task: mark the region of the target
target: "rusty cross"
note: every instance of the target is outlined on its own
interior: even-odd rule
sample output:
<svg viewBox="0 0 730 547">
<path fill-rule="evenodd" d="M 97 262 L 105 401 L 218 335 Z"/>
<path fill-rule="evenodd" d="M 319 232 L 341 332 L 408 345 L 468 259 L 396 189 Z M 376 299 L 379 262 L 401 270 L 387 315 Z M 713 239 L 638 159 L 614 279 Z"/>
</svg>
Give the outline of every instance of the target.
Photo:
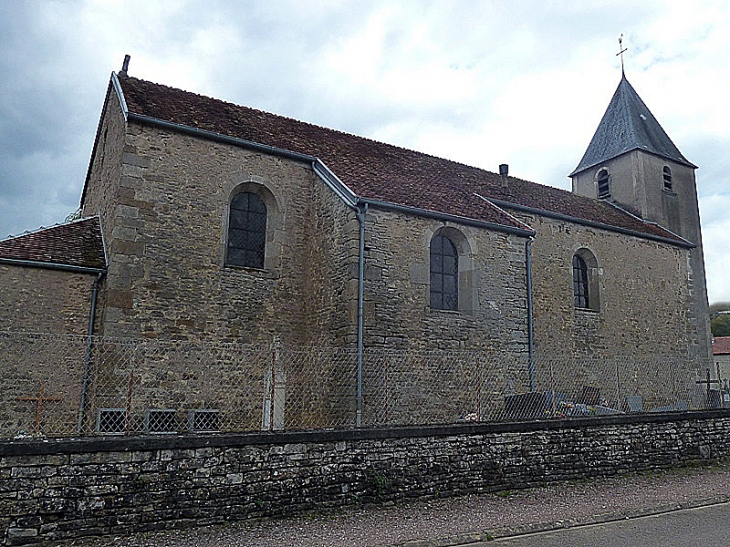
<svg viewBox="0 0 730 547">
<path fill-rule="evenodd" d="M 706 389 L 707 405 L 709 406 L 711 402 L 711 384 L 721 384 L 720 380 L 716 379 L 711 379 L 710 369 L 708 367 L 706 370 L 706 380 L 696 380 L 696 384 L 706 384 Z"/>
<path fill-rule="evenodd" d="M 21 401 L 34 401 L 37 403 L 36 408 L 35 434 L 38 434 L 40 430 L 40 425 L 43 408 L 43 403 L 46 401 L 60 401 L 63 399 L 59 397 L 45 397 L 45 392 L 44 383 L 41 379 L 39 393 L 37 397 L 17 397 L 16 400 Z"/>
<path fill-rule="evenodd" d="M 622 45 L 623 34 L 621 34 L 618 40 L 619 44 L 619 48 L 620 50 L 616 55 L 616 56 L 620 56 L 621 60 L 622 75 L 624 72 L 624 62 L 623 53 L 625 53 L 626 52 L 628 48 L 624 48 Z"/>
</svg>

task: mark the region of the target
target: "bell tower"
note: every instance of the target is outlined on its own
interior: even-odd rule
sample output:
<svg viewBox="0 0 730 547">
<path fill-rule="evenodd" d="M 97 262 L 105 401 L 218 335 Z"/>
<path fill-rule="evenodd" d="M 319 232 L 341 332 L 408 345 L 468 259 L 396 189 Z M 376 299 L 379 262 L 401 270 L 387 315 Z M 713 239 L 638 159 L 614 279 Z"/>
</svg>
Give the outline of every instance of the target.
<svg viewBox="0 0 730 547">
<path fill-rule="evenodd" d="M 611 202 L 646 221 L 656 223 L 696 245 L 690 252 L 690 290 L 691 294 L 690 319 L 696 327 L 698 356 L 703 365 L 711 361 L 711 351 L 704 263 L 695 174 L 696 166 L 686 159 L 674 144 L 627 79 L 622 69 L 621 80 L 581 161 L 571 175 L 573 193 Z"/>
</svg>

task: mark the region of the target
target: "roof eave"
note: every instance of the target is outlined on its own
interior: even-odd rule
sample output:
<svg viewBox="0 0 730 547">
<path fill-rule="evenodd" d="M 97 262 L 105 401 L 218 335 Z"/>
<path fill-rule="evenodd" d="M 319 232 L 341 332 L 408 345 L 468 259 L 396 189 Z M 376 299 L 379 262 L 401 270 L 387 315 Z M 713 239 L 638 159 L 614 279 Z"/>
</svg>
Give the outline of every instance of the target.
<svg viewBox="0 0 730 547">
<path fill-rule="evenodd" d="M 488 222 L 461 216 L 409 206 L 367 198 L 359 198 L 358 203 L 366 204 L 371 207 L 394 211 L 401 212 L 417 216 L 452 222 L 465 225 L 488 229 L 511 234 L 527 238 L 535 236 L 536 232 L 532 229 L 528 229 Z"/>
<path fill-rule="evenodd" d="M 679 164 L 684 165 L 693 169 L 697 169 L 699 167 L 694 164 L 685 159 L 686 160 L 679 160 L 666 155 L 651 151 L 637 145 L 633 147 L 619 152 L 592 163 L 584 167 L 579 166 L 567 176 L 571 177 L 584 172 L 602 164 L 634 151 L 638 150 Z"/>
<path fill-rule="evenodd" d="M 571 222 L 577 224 L 632 236 L 664 243 L 684 248 L 696 248 L 695 244 L 680 238 L 682 240 L 676 240 L 642 232 L 639 231 L 575 217 L 542 209 L 522 205 L 502 200 L 494 199 L 490 200 L 498 206 L 547 217 Z"/>
<path fill-rule="evenodd" d="M 64 263 L 50 262 L 22 259 L 13 259 L 0 257 L 0 264 L 22 267 L 27 267 L 44 269 L 59 270 L 75 273 L 99 275 L 107 272 L 106 268 L 97 268 Z"/>
</svg>

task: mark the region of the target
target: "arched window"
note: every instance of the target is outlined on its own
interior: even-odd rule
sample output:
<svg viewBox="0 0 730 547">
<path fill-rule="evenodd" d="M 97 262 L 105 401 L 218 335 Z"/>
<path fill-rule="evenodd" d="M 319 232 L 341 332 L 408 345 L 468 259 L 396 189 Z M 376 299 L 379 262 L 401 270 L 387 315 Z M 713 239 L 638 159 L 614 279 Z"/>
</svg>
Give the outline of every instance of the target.
<svg viewBox="0 0 730 547">
<path fill-rule="evenodd" d="M 241 192 L 234 197 L 230 204 L 226 264 L 263 269 L 264 265 L 266 237 L 267 207 L 258 195 L 248 192 Z"/>
<path fill-rule="evenodd" d="M 596 258 L 591 251 L 585 248 L 581 248 L 573 255 L 572 262 L 573 293 L 574 297 L 574 307 L 577 309 L 588 310 L 597 312 L 600 308 L 599 277 L 599 270 Z"/>
<path fill-rule="evenodd" d="M 588 309 L 590 304 L 588 278 L 588 268 L 584 259 L 576 254 L 573 258 L 572 264 L 573 268 L 573 280 L 574 302 L 575 307 L 578 308 Z"/>
<path fill-rule="evenodd" d="M 457 248 L 449 237 L 438 235 L 432 238 L 430 245 L 430 308 L 454 311 L 458 309 L 458 281 L 459 277 Z"/>
<path fill-rule="evenodd" d="M 668 190 L 672 190 L 672 175 L 671 170 L 668 166 L 664 166 L 663 169 L 663 178 L 664 188 Z"/>
<path fill-rule="evenodd" d="M 597 177 L 597 188 L 598 198 L 605 198 L 610 197 L 609 178 L 609 174 L 608 170 L 604 168 L 599 171 Z"/>
</svg>

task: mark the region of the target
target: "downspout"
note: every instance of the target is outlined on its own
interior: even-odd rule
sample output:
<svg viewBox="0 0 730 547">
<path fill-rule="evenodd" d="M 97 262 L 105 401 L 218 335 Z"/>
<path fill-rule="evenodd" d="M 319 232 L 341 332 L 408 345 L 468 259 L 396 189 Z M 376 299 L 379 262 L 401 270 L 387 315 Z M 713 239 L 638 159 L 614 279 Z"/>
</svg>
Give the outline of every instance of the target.
<svg viewBox="0 0 730 547">
<path fill-rule="evenodd" d="M 534 392 L 536 388 L 535 381 L 534 342 L 533 319 L 532 284 L 532 280 L 531 276 L 532 272 L 531 247 L 534 238 L 531 237 L 526 239 L 525 247 L 526 267 L 527 310 L 528 344 L 528 370 L 530 391 Z"/>
<path fill-rule="evenodd" d="M 357 387 L 356 410 L 356 427 L 361 427 L 362 423 L 362 405 L 363 401 L 362 390 L 364 322 L 363 319 L 364 295 L 365 235 L 365 215 L 368 209 L 368 203 L 363 204 L 361 203 L 357 205 L 356 214 L 359 225 L 359 246 L 358 269 L 358 307 L 357 330 Z"/>
<path fill-rule="evenodd" d="M 83 424 L 85 416 L 86 397 L 90 370 L 92 345 L 99 285 L 104 272 L 99 272 L 93 284 L 92 291 L 86 350 L 82 387 L 79 405 L 77 428 L 77 434 L 83 433 Z"/>
</svg>

